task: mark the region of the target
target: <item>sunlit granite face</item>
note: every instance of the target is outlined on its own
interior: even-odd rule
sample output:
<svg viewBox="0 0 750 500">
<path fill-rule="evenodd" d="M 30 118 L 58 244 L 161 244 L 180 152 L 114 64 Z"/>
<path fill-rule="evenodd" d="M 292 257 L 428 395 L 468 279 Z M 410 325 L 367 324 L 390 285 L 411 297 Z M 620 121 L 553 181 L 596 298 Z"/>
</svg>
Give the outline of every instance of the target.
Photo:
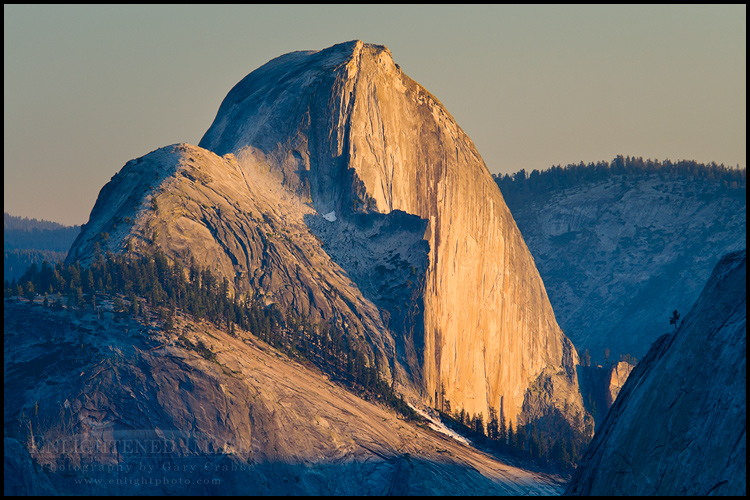
<svg viewBox="0 0 750 500">
<path fill-rule="evenodd" d="M 107 242 L 111 248 L 156 244 L 178 259 L 196 258 L 197 263 L 220 271 L 241 294 L 263 292 L 264 299 L 321 319 L 336 318 L 353 336 L 364 335 L 372 358 L 410 395 L 439 408 L 448 400 L 453 408 L 487 417 L 492 406 L 516 425 L 560 412 L 569 423 L 580 426 L 584 416 L 575 371 L 577 352 L 559 328 L 534 262 L 498 189 L 474 145 L 436 98 L 402 72 L 385 47 L 352 41 L 320 51 L 294 52 L 273 60 L 247 76 L 227 96 L 198 147 L 181 144 L 179 170 L 142 195 L 143 205 L 133 217 L 139 229 Z M 92 212 L 91 231 L 74 248 L 83 257 L 104 224 L 98 217 L 110 203 L 105 200 Z M 107 186 L 100 196 L 115 196 L 117 186 Z"/>
</svg>

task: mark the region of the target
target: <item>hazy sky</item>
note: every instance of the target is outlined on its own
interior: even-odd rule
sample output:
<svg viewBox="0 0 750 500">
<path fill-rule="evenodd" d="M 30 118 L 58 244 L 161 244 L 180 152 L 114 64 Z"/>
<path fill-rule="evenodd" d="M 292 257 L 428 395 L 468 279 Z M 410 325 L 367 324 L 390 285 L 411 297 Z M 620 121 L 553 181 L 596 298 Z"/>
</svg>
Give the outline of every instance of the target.
<svg viewBox="0 0 750 500">
<path fill-rule="evenodd" d="M 508 173 L 582 161 L 610 160 L 618 154 L 660 159 L 689 159 L 746 167 L 746 6 L 509 6 L 505 5 L 327 6 L 4 6 L 4 209 L 12 214 L 74 224 L 86 222 L 100 189 L 129 160 L 175 142 L 197 143 L 212 122 L 223 97 L 243 77 L 272 58 L 294 50 L 317 50 L 352 39 L 388 46 L 400 67 L 441 101 L 475 143 L 491 172 Z"/>
</svg>

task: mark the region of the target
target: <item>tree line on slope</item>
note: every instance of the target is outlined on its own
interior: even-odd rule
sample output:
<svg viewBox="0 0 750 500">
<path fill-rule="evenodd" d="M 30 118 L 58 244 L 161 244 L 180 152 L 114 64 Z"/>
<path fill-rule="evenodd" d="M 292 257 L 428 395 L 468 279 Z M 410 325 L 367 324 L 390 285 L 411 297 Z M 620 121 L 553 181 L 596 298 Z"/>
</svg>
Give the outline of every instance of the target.
<svg viewBox="0 0 750 500">
<path fill-rule="evenodd" d="M 23 218 L 10 215 L 6 212 L 4 216 L 4 250 L 21 249 L 52 250 L 66 253 L 80 231 L 80 226 L 66 226 L 53 222 L 42 220 Z"/>
<path fill-rule="evenodd" d="M 611 363 L 615 364 L 618 362 L 626 362 L 634 366 L 638 363 L 638 359 L 628 353 L 619 355 L 619 361 L 610 361 L 610 349 L 605 347 L 604 354 L 605 361 L 603 365 L 596 362 L 593 362 L 590 354 L 588 348 L 578 351 L 580 363 L 579 366 L 592 367 L 590 366 L 609 367 Z M 669 324 L 673 324 L 671 318 Z M 676 309 L 673 314 L 677 313 Z"/>
<path fill-rule="evenodd" d="M 45 260 L 40 267 L 33 263 L 19 280 L 4 280 L 4 297 L 20 296 L 32 300 L 37 296 L 43 296 L 43 306 L 63 309 L 63 296 L 71 313 L 82 314 L 88 307 L 95 311 L 104 298 L 113 301 L 115 315 L 134 318 L 145 317 L 148 310 L 154 311 L 166 330 L 174 329 L 174 319 L 178 309 L 198 320 L 206 320 L 236 337 L 238 328 L 247 331 L 291 357 L 309 362 L 361 395 L 388 405 L 408 419 L 420 421 L 421 417 L 402 399 L 382 377 L 376 356 L 374 363 L 368 360 L 365 348 L 332 323 L 315 324 L 291 311 L 283 311 L 275 304 L 266 306 L 255 300 L 231 298 L 228 279 L 218 279 L 207 269 L 201 269 L 193 262 L 185 269 L 176 262 L 171 263 L 161 251 L 156 250 L 153 255 L 130 257 L 97 251 L 94 261 L 89 267 L 57 261 L 54 265 Z M 203 346 L 188 346 L 197 350 L 207 359 L 212 360 L 211 353 Z M 49 297 L 57 294 L 61 297 L 55 301 Z"/>
<path fill-rule="evenodd" d="M 690 160 L 672 161 L 668 159 L 663 161 L 619 155 L 610 162 L 603 161 L 587 163 L 569 164 L 564 167 L 558 165 L 542 171 L 535 169 L 529 174 L 523 169 L 511 175 L 494 174 L 493 177 L 508 204 L 514 206 L 529 197 L 543 195 L 555 190 L 571 188 L 591 182 L 615 179 L 619 177 L 634 178 L 656 174 L 664 178 L 687 178 L 715 183 L 726 189 L 746 189 L 746 168 L 732 168 L 712 162 L 705 164 Z"/>
<path fill-rule="evenodd" d="M 462 409 L 452 411 L 450 400 L 444 399 L 442 410 L 437 410 L 442 422 L 454 431 L 472 440 L 475 445 L 491 453 L 499 455 L 511 456 L 530 461 L 543 468 L 556 470 L 567 473 L 572 472 L 591 438 L 569 427 L 565 435 L 547 433 L 534 422 L 524 425 L 518 424 L 514 431 L 512 420 L 507 425 L 503 411 L 499 412 L 493 407 L 489 407 L 489 419 L 486 423 L 481 413 L 472 415 Z"/>
<path fill-rule="evenodd" d="M 275 304 L 265 306 L 256 300 L 239 300 L 231 295 L 227 278 L 219 279 L 207 269 L 202 269 L 193 262 L 186 268 L 168 258 L 158 249 L 151 255 L 132 257 L 97 251 L 91 266 L 83 267 L 80 263 L 44 262 L 39 266 L 32 264 L 20 280 L 4 281 L 4 298 L 18 296 L 32 300 L 42 295 L 44 307 L 63 309 L 65 303 L 72 314 L 81 315 L 87 310 L 95 311 L 105 299 L 111 301 L 116 318 L 148 318 L 151 311 L 166 330 L 173 330 L 178 309 L 198 320 L 206 320 L 236 337 L 240 328 L 295 359 L 311 363 L 365 398 L 373 399 L 393 408 L 406 418 L 417 421 L 423 420 L 392 388 L 382 376 L 378 361 L 370 362 L 364 348 L 333 323 L 314 323 L 291 311 L 283 311 Z M 505 417 L 491 408 L 489 421 L 485 423 L 481 414 L 471 415 L 462 409 L 451 411 L 451 403 L 444 397 L 442 411 L 438 412 L 444 423 L 489 452 L 531 461 L 540 466 L 567 472 L 574 466 L 589 440 L 583 434 L 572 430 L 565 436 L 547 434 L 534 423 L 514 429 L 511 423 L 506 428 Z M 203 344 L 194 345 L 181 335 L 179 340 L 182 345 L 197 352 L 209 361 L 215 361 L 215 355 Z"/>
<path fill-rule="evenodd" d="M 19 279 L 31 264 L 41 265 L 43 261 L 53 262 L 64 259 L 67 255 L 67 251 L 44 250 L 30 249 L 17 249 L 8 250 L 4 250 L 4 270 L 3 274 L 4 280 Z"/>
</svg>

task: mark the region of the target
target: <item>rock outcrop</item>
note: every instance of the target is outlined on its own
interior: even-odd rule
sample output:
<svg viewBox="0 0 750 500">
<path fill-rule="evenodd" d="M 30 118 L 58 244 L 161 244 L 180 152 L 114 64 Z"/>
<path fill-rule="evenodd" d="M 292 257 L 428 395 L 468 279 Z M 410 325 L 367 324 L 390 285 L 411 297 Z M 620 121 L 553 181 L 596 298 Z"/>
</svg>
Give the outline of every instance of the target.
<svg viewBox="0 0 750 500">
<path fill-rule="evenodd" d="M 608 387 L 605 396 L 605 401 L 607 408 L 610 408 L 619 394 L 624 384 L 635 366 L 625 361 L 620 361 L 620 362 L 613 364 L 611 368 Z"/>
<path fill-rule="evenodd" d="M 724 256 L 717 265 L 699 298 L 677 332 L 660 337 L 632 372 L 586 452 L 567 489 L 566 494 L 593 495 L 746 495 L 746 254 L 745 250 Z"/>
<path fill-rule="evenodd" d="M 584 415 L 575 372 L 577 352 L 558 326 L 534 262 L 499 191 L 475 147 L 438 100 L 400 70 L 385 47 L 353 41 L 318 51 L 295 52 L 276 58 L 247 76 L 229 92 L 198 148 L 181 144 L 182 151 L 157 151 L 124 168 L 104 189 L 68 259 L 90 258 L 96 242 L 116 251 L 159 245 L 170 257 L 215 268 L 242 294 L 262 290 L 265 299 L 324 320 L 335 320 L 348 328 L 349 335 L 365 342 L 404 390 L 439 408 L 447 398 L 453 408 L 486 416 L 492 406 L 516 424 L 562 416 L 562 421 L 582 423 Z M 122 226 L 126 214 L 115 208 L 134 194 L 126 207 L 131 226 Z"/>
<path fill-rule="evenodd" d="M 578 366 L 577 371 L 580 389 L 586 409 L 594 417 L 595 429 L 599 428 L 617 397 L 621 389 L 635 365 L 625 361 L 606 365 Z"/>
</svg>

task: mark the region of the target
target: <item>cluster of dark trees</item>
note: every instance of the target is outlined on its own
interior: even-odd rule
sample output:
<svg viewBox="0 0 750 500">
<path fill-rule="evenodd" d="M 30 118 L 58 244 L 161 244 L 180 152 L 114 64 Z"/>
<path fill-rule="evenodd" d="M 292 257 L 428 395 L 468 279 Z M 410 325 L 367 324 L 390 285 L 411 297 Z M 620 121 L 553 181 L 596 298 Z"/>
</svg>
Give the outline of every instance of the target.
<svg viewBox="0 0 750 500">
<path fill-rule="evenodd" d="M 41 265 L 43 261 L 54 262 L 65 259 L 67 251 L 44 250 L 30 249 L 4 249 L 4 267 L 3 278 L 10 280 L 20 278 L 26 270 L 31 264 Z"/>
<path fill-rule="evenodd" d="M 81 312 L 90 307 L 96 309 L 103 298 L 111 299 L 117 316 L 144 317 L 150 312 L 157 316 L 167 330 L 173 330 L 177 309 L 199 320 L 206 320 L 234 335 L 237 328 L 244 330 L 293 357 L 306 360 L 365 397 L 377 400 L 395 409 L 408 419 L 421 419 L 381 376 L 376 357 L 374 362 L 369 361 L 366 347 L 353 341 L 353 337 L 331 323 L 314 324 L 290 311 L 283 311 L 274 304 L 266 306 L 254 300 L 240 300 L 231 296 L 228 279 L 218 279 L 207 269 L 201 269 L 193 262 L 186 270 L 176 262 L 171 262 L 159 249 L 153 255 L 134 257 L 97 252 L 91 266 L 59 262 L 52 264 L 45 260 L 40 267 L 33 263 L 19 280 L 4 281 L 4 297 L 19 296 L 31 299 L 39 295 L 44 296 L 43 305 L 63 309 L 61 300 L 50 303 L 49 296 L 61 294 L 71 311 Z"/>
<path fill-rule="evenodd" d="M 462 409 L 451 412 L 451 402 L 444 398 L 443 410 L 438 412 L 442 420 L 449 428 L 470 439 L 480 448 L 491 453 L 503 456 L 508 455 L 531 461 L 540 467 L 568 473 L 573 470 L 589 442 L 590 438 L 570 427 L 563 436 L 559 431 L 553 435 L 544 431 L 534 422 L 528 425 L 519 425 L 514 429 L 511 421 L 507 424 L 502 412 L 498 413 L 493 407 L 489 409 L 489 420 L 485 422 L 482 414 L 471 415 Z"/>
<path fill-rule="evenodd" d="M 588 348 L 578 351 L 580 363 L 580 366 L 589 367 L 598 365 L 598 362 L 593 362 L 590 354 Z M 619 355 L 619 361 L 624 361 L 634 366 L 638 363 L 638 359 L 628 353 Z M 610 349 L 605 347 L 605 360 L 603 366 L 608 367 L 610 364 Z M 616 363 L 618 361 L 612 361 L 612 363 Z"/>
<path fill-rule="evenodd" d="M 608 180 L 619 177 L 634 178 L 656 174 L 666 178 L 686 178 L 715 182 L 728 189 L 746 188 L 746 169 L 730 168 L 713 162 L 705 164 L 690 160 L 671 161 L 667 159 L 663 161 L 619 155 L 610 162 L 603 161 L 568 165 L 564 167 L 557 165 L 541 172 L 535 169 L 529 174 L 523 169 L 512 175 L 492 175 L 509 205 L 522 201 L 529 196 L 545 194 L 555 190 L 570 188 L 590 182 Z"/>
</svg>

